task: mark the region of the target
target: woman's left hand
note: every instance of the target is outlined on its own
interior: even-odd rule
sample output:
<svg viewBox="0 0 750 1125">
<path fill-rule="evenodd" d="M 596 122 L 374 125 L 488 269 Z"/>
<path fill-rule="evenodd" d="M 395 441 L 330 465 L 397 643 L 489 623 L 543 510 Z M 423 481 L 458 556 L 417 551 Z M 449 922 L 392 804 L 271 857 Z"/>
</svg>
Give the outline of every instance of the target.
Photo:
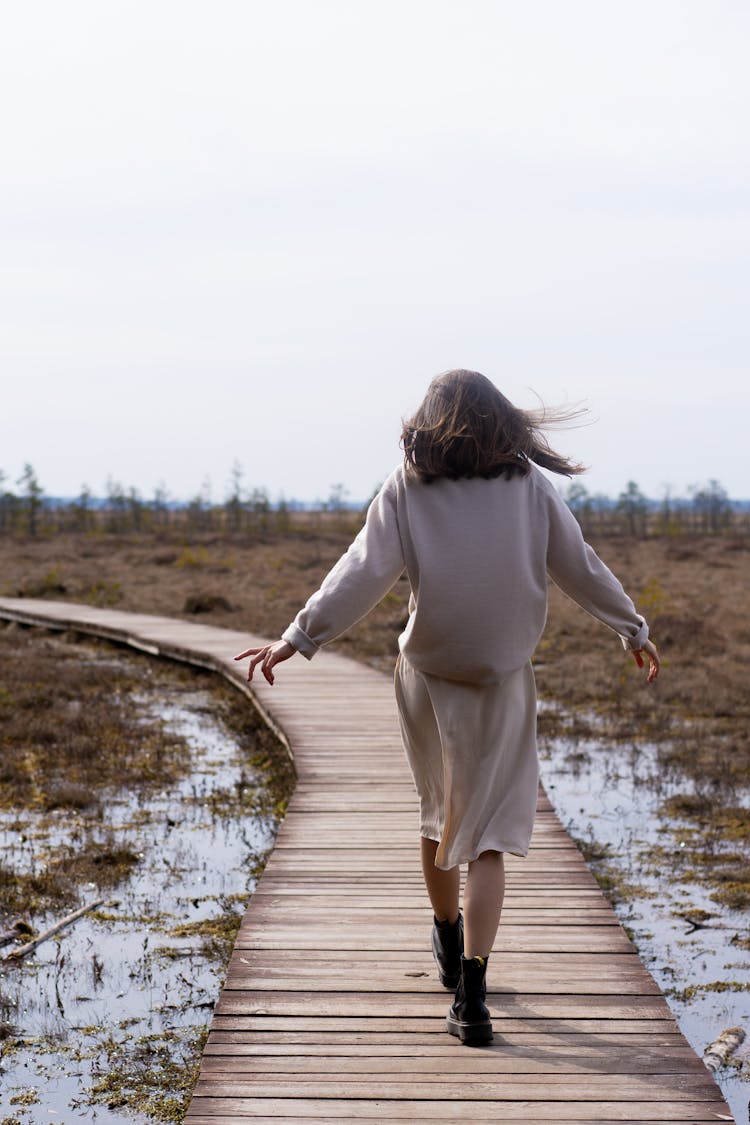
<svg viewBox="0 0 750 1125">
<path fill-rule="evenodd" d="M 251 682 L 256 665 L 261 664 L 261 671 L 269 684 L 274 684 L 273 666 L 286 660 L 295 654 L 297 650 L 290 644 L 282 639 L 271 644 L 258 648 L 251 648 L 235 656 L 234 660 L 241 660 L 251 656 L 247 678 Z"/>
<path fill-rule="evenodd" d="M 637 664 L 640 668 L 644 668 L 643 652 L 647 655 L 649 662 L 649 671 L 647 677 L 647 683 L 651 683 L 657 678 L 660 668 L 660 660 L 658 652 L 652 641 L 646 640 L 641 648 L 632 650 L 632 654 Z"/>
</svg>

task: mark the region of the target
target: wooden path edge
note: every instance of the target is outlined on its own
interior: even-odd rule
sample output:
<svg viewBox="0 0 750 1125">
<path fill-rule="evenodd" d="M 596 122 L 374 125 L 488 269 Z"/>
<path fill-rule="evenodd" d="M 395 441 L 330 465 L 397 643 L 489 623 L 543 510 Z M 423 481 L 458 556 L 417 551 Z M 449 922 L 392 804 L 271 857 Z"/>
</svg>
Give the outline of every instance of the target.
<svg viewBox="0 0 750 1125">
<path fill-rule="evenodd" d="M 232 655 L 264 640 L 252 634 L 171 618 L 38 599 L 0 598 L 0 619 L 87 634 L 218 673 L 246 695 L 279 738 L 295 767 L 297 784 L 274 848 L 244 916 L 212 1023 L 187 1121 L 191 1125 L 222 1125 L 250 1120 L 274 1123 L 461 1121 L 546 1123 L 677 1122 L 695 1125 L 734 1120 L 713 1078 L 681 1035 L 672 1014 L 541 789 L 532 848 L 526 860 L 508 857 L 508 893 L 491 962 L 488 998 L 496 1038 L 491 1048 L 464 1049 L 443 1030 L 450 995 L 436 980 L 429 947 L 430 914 L 418 867 L 416 798 L 401 750 L 390 678 L 338 654 L 323 652 L 311 664 L 297 657 L 282 668 L 273 690 L 262 682 L 250 689 Z"/>
</svg>

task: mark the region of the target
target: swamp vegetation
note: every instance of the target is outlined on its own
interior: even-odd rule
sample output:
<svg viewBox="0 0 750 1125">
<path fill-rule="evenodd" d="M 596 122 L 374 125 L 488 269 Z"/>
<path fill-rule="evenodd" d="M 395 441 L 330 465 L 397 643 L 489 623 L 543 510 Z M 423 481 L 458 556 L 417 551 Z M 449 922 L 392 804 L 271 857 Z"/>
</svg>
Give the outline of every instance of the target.
<svg viewBox="0 0 750 1125">
<path fill-rule="evenodd" d="M 193 1087 L 210 1017 L 246 903 L 267 855 L 292 786 L 289 761 L 243 697 L 211 675 L 160 662 L 100 643 L 7 625 L 0 628 L 0 703 L 2 723 L 0 769 L 0 929 L 33 935 L 79 904 L 105 900 L 22 961 L 0 963 L 0 1120 L 6 1125 L 66 1119 L 66 1113 L 98 1122 L 181 1121 Z"/>
<path fill-rule="evenodd" d="M 547 630 L 536 653 L 535 668 L 540 700 L 540 744 L 549 792 L 698 1051 L 724 1028 L 741 1022 L 747 1025 L 750 882 L 750 698 L 746 688 L 750 661 L 750 537 L 729 533 L 702 536 L 614 537 L 592 541 L 648 618 L 663 658 L 662 676 L 650 687 L 611 633 L 552 588 Z M 240 534 L 162 532 L 111 536 L 99 530 L 73 536 L 0 539 L 3 594 L 63 599 L 202 620 L 276 637 L 347 545 L 356 527 L 340 512 L 276 529 L 259 526 Z M 333 647 L 389 673 L 406 616 L 408 584 L 402 579 L 378 608 Z M 73 759 L 63 768 L 58 767 L 40 789 L 18 778 L 45 817 L 87 817 L 86 809 L 75 810 L 75 788 L 86 790 Z M 117 870 L 127 879 L 140 871 L 135 845 L 102 836 L 96 844 L 109 854 L 94 879 L 81 841 L 81 859 L 93 887 L 112 887 Z M 183 750 L 170 734 L 162 746 L 144 750 L 143 770 L 164 769 L 164 778 L 190 768 Z M 48 869 L 39 863 L 22 895 L 44 895 Z M 66 696 L 62 681 L 60 723 L 76 720 L 77 689 Z M 42 693 L 52 694 L 53 680 L 37 665 L 34 671 Z M 54 805 L 67 787 L 68 805 Z M 11 697 L 4 714 L 18 710 Z M 740 1058 L 735 1069 L 739 1077 L 746 1069 Z"/>
</svg>

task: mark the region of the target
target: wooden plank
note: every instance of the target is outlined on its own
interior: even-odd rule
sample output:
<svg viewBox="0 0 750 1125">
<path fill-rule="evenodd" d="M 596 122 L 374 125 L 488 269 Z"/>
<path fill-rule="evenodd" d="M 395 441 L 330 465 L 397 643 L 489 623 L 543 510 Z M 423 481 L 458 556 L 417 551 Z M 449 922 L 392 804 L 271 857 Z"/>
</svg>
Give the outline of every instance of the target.
<svg viewBox="0 0 750 1125">
<path fill-rule="evenodd" d="M 290 1019 L 289 1030 L 210 1030 L 206 1053 L 265 1054 L 273 1056 L 316 1054 L 326 1056 L 366 1055 L 373 1058 L 402 1055 L 435 1056 L 456 1056 L 456 1044 L 445 1037 L 444 1027 L 435 1027 L 432 1032 L 409 1032 L 396 1030 L 376 1032 L 362 1030 L 319 1033 L 298 1030 Z M 616 1052 L 618 1059 L 623 1052 L 640 1051 L 655 1059 L 671 1057 L 670 1052 L 679 1052 L 692 1062 L 699 1063 L 698 1058 L 676 1029 L 656 1031 L 656 1021 L 638 1021 L 638 1026 L 648 1028 L 644 1031 L 598 1031 L 595 1046 L 590 1031 L 567 1030 L 558 1034 L 551 1023 L 547 1032 L 525 1030 L 521 1022 L 517 1020 L 510 1040 L 497 1030 L 493 1043 L 483 1048 L 504 1058 L 510 1051 L 528 1055 L 538 1048 L 585 1057 L 590 1053 L 605 1062 Z M 620 1026 L 627 1025 L 629 1021 L 620 1021 Z M 224 1026 L 220 1016 L 217 1022 Z"/>
<path fill-rule="evenodd" d="M 347 900 L 330 897 L 323 904 L 290 900 L 284 904 L 284 924 L 302 923 L 310 929 L 323 928 L 327 929 L 343 922 L 366 925 L 372 929 L 374 911 L 372 904 L 357 906 Z M 557 928 L 570 918 L 570 906 L 556 909 L 527 906 L 521 909 L 513 903 L 503 908 L 503 920 L 508 927 L 549 926 Z M 424 911 L 413 919 L 405 917 L 405 912 L 400 906 L 383 903 L 377 907 L 378 926 L 396 929 L 408 922 L 411 930 L 415 927 L 422 931 L 422 945 L 428 940 L 433 919 L 427 919 Z M 582 903 L 576 911 L 577 925 L 616 927 L 620 925 L 610 909 L 606 909 L 599 903 L 588 906 Z M 253 927 L 273 927 L 279 917 L 279 903 L 268 904 L 257 898 L 248 917 Z"/>
<path fill-rule="evenodd" d="M 408 1074 L 412 1077 L 436 1077 L 476 1075 L 595 1075 L 601 1070 L 602 1052 L 590 1049 L 572 1052 L 550 1046 L 534 1051 L 508 1047 L 491 1051 L 472 1051 L 472 1057 L 467 1060 L 454 1049 L 428 1055 L 418 1052 L 406 1054 L 368 1055 L 364 1049 L 353 1055 L 333 1052 L 267 1054 L 258 1046 L 254 1052 L 220 1050 L 214 1045 L 206 1050 L 202 1069 L 204 1075 L 291 1074 L 319 1074 L 323 1067 L 338 1075 L 381 1075 L 388 1076 Z M 655 1057 L 650 1051 L 620 1049 L 616 1060 L 607 1065 L 607 1074 L 642 1074 L 659 1075 L 684 1072 L 694 1061 L 696 1071 L 703 1065 L 683 1048 Z"/>
<path fill-rule="evenodd" d="M 303 991 L 235 990 L 225 987 L 217 1003 L 216 1012 L 224 1015 L 244 1013 L 257 1015 L 270 1014 L 300 1017 L 313 1015 L 334 1016 L 343 1011 L 358 1018 L 371 1017 L 428 1016 L 444 1020 L 451 999 L 447 993 L 426 995 L 412 993 L 405 1002 L 402 993 L 387 993 Z M 592 1017 L 603 1019 L 610 1017 L 636 1019 L 669 1018 L 669 1008 L 662 996 L 630 996 L 557 994 L 553 993 L 533 994 L 488 994 L 487 1004 L 492 1016 L 545 1019 L 570 1019 Z"/>
<path fill-rule="evenodd" d="M 606 1101 L 698 1102 L 721 1103 L 721 1096 L 709 1072 L 697 1073 L 627 1074 L 589 1074 L 585 1076 L 562 1074 L 517 1074 L 492 1076 L 463 1072 L 442 1076 L 432 1074 L 425 1078 L 394 1071 L 372 1075 L 368 1073 L 343 1073 L 337 1066 L 332 1073 L 295 1075 L 293 1085 L 295 1097 L 359 1098 L 398 1101 L 430 1100 L 437 1097 L 447 1102 L 461 1103 L 467 1100 L 516 1101 L 537 1098 L 555 1102 Z M 287 1096 L 290 1086 L 290 1076 L 260 1071 L 251 1075 L 201 1074 L 195 1089 L 194 1097 L 220 1096 L 238 1098 L 273 1098 Z"/>
<path fill-rule="evenodd" d="M 273 1041 L 300 1041 L 362 1043 L 390 1042 L 402 1044 L 448 1042 L 455 1046 L 452 1040 L 446 1040 L 444 1016 L 349 1016 L 338 1013 L 335 1017 L 326 1016 L 284 1015 L 266 1011 L 255 1014 L 250 1012 L 237 1013 L 216 1011 L 212 1023 L 213 1030 L 244 1035 L 251 1041 L 253 1035 L 273 1037 Z M 558 1035 L 558 1042 L 568 1042 L 568 1036 L 594 1036 L 597 1042 L 619 1042 L 618 1035 L 630 1042 L 633 1035 L 648 1043 L 652 1036 L 655 1044 L 664 1035 L 680 1034 L 673 1017 L 626 1018 L 614 1016 L 568 1018 L 562 1026 L 554 1019 L 538 1016 L 507 1016 L 501 1012 L 492 1017 L 496 1043 L 502 1045 L 512 1035 L 512 1042 L 524 1042 L 527 1035 Z"/>
<path fill-rule="evenodd" d="M 210 1097 L 195 1096 L 186 1119 L 197 1125 L 235 1125 L 244 1116 L 257 1122 L 259 1113 L 271 1123 L 280 1117 L 291 1121 L 312 1118 L 328 1125 L 333 1121 L 388 1121 L 393 1125 L 410 1125 L 415 1121 L 446 1121 L 455 1124 L 457 1120 L 476 1122 L 520 1122 L 541 1125 L 556 1121 L 620 1125 L 621 1121 L 655 1125 L 661 1122 L 675 1122 L 681 1125 L 715 1125 L 722 1103 L 708 1103 L 702 1100 L 678 1102 L 630 1101 L 549 1101 L 531 1098 L 518 1101 L 503 1101 L 499 1117 L 499 1104 L 488 1101 L 405 1100 L 401 1102 L 381 1099 L 322 1098 L 314 1095 L 300 1097 L 295 1085 L 294 1091 L 278 1098 Z"/>
<path fill-rule="evenodd" d="M 618 977 L 611 980 L 595 980 L 570 976 L 551 977 L 543 974 L 515 976 L 511 985 L 496 984 L 488 994 L 500 1005 L 504 996 L 520 992 L 532 994 L 543 988 L 546 995 L 614 995 L 623 997 L 637 995 L 661 995 L 654 981 L 639 976 L 628 978 Z M 247 973 L 232 968 L 226 979 L 225 988 L 233 990 L 294 991 L 308 991 L 311 979 L 315 981 L 316 992 L 325 993 L 339 993 L 341 989 L 341 975 L 316 973 L 307 968 L 295 973 Z M 384 970 L 376 974 L 347 973 L 347 986 L 362 993 L 394 993 L 411 997 L 414 993 L 434 995 L 439 987 L 432 974 L 402 973 L 398 978 Z M 447 994 L 444 990 L 441 994 L 444 999 Z"/>
<path fill-rule="evenodd" d="M 332 1119 L 356 1120 L 357 1125 L 377 1125 L 385 1120 L 391 1125 L 411 1125 L 416 1120 L 433 1119 L 413 1116 L 406 1117 L 392 1116 L 392 1111 L 390 1107 L 378 1110 L 378 1117 L 356 1116 L 312 1117 L 307 1114 L 297 1117 L 288 1117 L 285 1112 L 278 1116 L 266 1117 L 262 1110 L 254 1109 L 251 1114 L 253 1125 L 295 1125 L 302 1120 L 308 1125 L 331 1125 Z M 186 1119 L 197 1125 L 235 1125 L 243 1118 L 236 1116 L 201 1116 L 200 1111 L 195 1115 L 189 1113 Z M 598 1125 L 620 1125 L 624 1118 L 603 1120 L 597 1117 L 566 1117 L 552 1118 L 552 1120 L 563 1120 L 568 1125 L 587 1125 L 595 1119 Z M 690 1114 L 686 1117 L 679 1117 L 679 1121 L 685 1125 L 714 1125 L 721 1120 L 729 1120 L 730 1118 L 716 1116 L 706 1117 Z M 529 1117 L 524 1115 L 522 1119 L 525 1125 L 549 1125 L 551 1118 Z M 641 1118 L 641 1125 L 655 1125 L 664 1117 L 651 1115 L 647 1118 Z M 497 1122 L 497 1117 L 477 1116 L 472 1111 L 470 1119 L 479 1122 Z M 626 1119 L 633 1123 L 635 1118 L 629 1112 Z M 259 1102 L 265 1109 L 265 1102 Z"/>
<path fill-rule="evenodd" d="M 593 889 L 564 887 L 548 891 L 532 887 L 516 889 L 503 908 L 503 917 L 510 912 L 530 908 L 547 911 L 566 911 L 593 906 L 609 910 L 609 905 L 599 891 Z M 431 912 L 426 896 L 417 898 L 412 887 L 382 887 L 377 885 L 365 889 L 360 886 L 351 889 L 346 896 L 351 908 L 374 910 L 392 903 L 402 912 L 413 912 L 427 925 L 432 924 Z M 290 882 L 270 879 L 264 879 L 253 895 L 254 904 L 270 904 L 280 908 L 288 897 L 301 909 L 307 909 L 312 900 L 331 901 L 331 890 L 314 880 L 308 882 L 298 881 L 292 886 Z"/>
<path fill-rule="evenodd" d="M 291 661 L 273 689 L 260 680 L 253 695 L 262 713 L 292 748 L 299 781 L 276 843 L 241 927 L 212 1024 L 187 1122 L 196 1125 L 233 1125 L 243 1120 L 285 1122 L 519 1121 L 526 1125 L 690 1122 L 694 1125 L 731 1118 L 715 1083 L 679 1032 L 663 997 L 645 969 L 543 791 L 539 792 L 537 821 L 528 858 L 506 856 L 507 898 L 490 968 L 488 998 L 495 1034 L 494 1044 L 471 1052 L 444 1032 L 450 993 L 437 982 L 429 946 L 431 915 L 419 868 L 417 809 L 413 783 L 401 752 L 390 678 L 334 654 L 323 653 L 312 663 Z M 205 625 L 93 607 L 24 599 L 0 599 L 0 615 L 104 636 L 214 669 L 244 689 L 232 654 L 263 639 Z"/>
<path fill-rule="evenodd" d="M 280 947 L 304 951 L 311 946 L 318 948 L 331 947 L 355 952 L 362 949 L 387 951 L 395 946 L 404 950 L 423 951 L 426 939 L 424 935 L 404 925 L 394 928 L 387 933 L 377 932 L 377 927 L 357 926 L 319 928 L 294 926 L 291 922 L 284 923 L 280 920 L 274 925 L 261 925 L 256 928 L 249 922 L 241 927 L 236 940 L 236 949 L 264 948 L 270 951 Z M 493 949 L 498 955 L 510 950 L 570 951 L 629 951 L 633 947 L 624 932 L 612 926 L 568 927 L 531 926 L 523 927 L 508 925 L 501 928 Z"/>
</svg>

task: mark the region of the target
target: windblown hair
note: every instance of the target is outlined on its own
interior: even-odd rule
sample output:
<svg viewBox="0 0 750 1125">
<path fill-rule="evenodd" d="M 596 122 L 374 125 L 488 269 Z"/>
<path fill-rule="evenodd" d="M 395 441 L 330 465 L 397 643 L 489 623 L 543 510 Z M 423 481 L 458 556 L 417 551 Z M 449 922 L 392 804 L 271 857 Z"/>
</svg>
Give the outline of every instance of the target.
<svg viewBox="0 0 750 1125">
<path fill-rule="evenodd" d="M 426 483 L 445 477 L 452 479 L 479 477 L 488 479 L 501 476 L 528 475 L 531 461 L 552 471 L 569 477 L 583 472 L 585 467 L 554 451 L 541 431 L 548 426 L 565 425 L 585 412 L 579 407 L 526 410 L 515 407 L 483 374 L 459 368 L 433 378 L 423 401 L 412 418 L 404 421 L 401 439 L 407 467 Z"/>
</svg>

